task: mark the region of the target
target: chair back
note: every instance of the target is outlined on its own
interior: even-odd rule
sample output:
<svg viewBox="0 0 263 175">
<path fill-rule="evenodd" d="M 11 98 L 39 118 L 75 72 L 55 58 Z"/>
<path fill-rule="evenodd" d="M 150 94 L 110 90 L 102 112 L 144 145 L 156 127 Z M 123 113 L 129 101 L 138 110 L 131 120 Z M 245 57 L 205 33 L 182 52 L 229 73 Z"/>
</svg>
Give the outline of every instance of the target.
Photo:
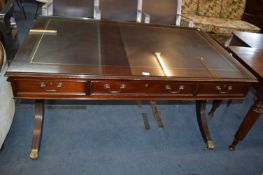
<svg viewBox="0 0 263 175">
<path fill-rule="evenodd" d="M 142 11 L 150 15 L 150 21 L 151 23 L 162 24 L 175 24 L 177 15 L 178 7 L 178 0 L 143 0 Z"/>
<path fill-rule="evenodd" d="M 181 0 L 182 2 L 182 14 L 195 14 L 197 13 L 198 5 L 198 0 Z"/>
<path fill-rule="evenodd" d="M 99 2 L 99 6 L 101 13 L 101 17 L 102 19 L 106 19 L 118 21 L 136 21 L 137 17 L 138 1 L 139 0 L 100 0 Z"/>
<path fill-rule="evenodd" d="M 235 19 L 240 20 L 243 16 L 246 6 L 246 0 L 231 0 L 233 1 L 226 0 L 222 0 L 222 3 L 221 8 L 222 6 L 220 17 L 222 18 Z M 261 6 L 262 11 L 263 11 L 263 7 Z"/>
<path fill-rule="evenodd" d="M 213 17 L 217 17 L 231 19 L 235 19 L 239 20 L 242 18 L 246 5 L 246 0 L 219 0 L 221 1 L 216 0 L 212 0 L 206 1 L 202 0 L 179 0 L 182 1 L 181 13 L 184 14 L 195 14 L 200 16 Z"/>
<path fill-rule="evenodd" d="M 94 4 L 94 0 L 53 0 L 53 14 L 54 16 L 73 17 L 80 17 L 93 18 L 93 12 Z"/>
</svg>

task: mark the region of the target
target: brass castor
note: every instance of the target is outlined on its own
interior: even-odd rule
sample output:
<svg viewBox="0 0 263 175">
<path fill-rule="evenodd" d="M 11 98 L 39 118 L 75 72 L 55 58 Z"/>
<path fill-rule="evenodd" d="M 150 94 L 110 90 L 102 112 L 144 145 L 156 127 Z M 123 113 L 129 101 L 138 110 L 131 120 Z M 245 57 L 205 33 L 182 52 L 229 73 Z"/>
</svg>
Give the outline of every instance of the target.
<svg viewBox="0 0 263 175">
<path fill-rule="evenodd" d="M 29 157 L 31 157 L 29 158 L 33 160 L 38 159 L 38 155 L 39 151 L 36 149 L 32 149 Z"/>
<path fill-rule="evenodd" d="M 229 145 L 229 147 L 228 147 L 230 151 L 235 151 L 235 146 L 233 145 Z"/>
<path fill-rule="evenodd" d="M 215 146 L 212 140 L 208 140 L 207 143 L 207 148 L 208 150 L 212 150 L 216 147 Z"/>
</svg>

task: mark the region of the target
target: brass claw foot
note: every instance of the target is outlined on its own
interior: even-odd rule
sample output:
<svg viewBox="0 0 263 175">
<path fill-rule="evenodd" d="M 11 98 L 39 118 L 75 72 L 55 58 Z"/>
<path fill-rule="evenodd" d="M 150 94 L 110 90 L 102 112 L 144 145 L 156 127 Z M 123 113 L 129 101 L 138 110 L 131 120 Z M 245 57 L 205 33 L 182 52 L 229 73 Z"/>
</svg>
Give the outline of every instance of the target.
<svg viewBox="0 0 263 175">
<path fill-rule="evenodd" d="M 39 151 L 36 149 L 32 149 L 29 157 L 31 157 L 29 158 L 33 160 L 38 159 L 38 155 Z"/>
</svg>

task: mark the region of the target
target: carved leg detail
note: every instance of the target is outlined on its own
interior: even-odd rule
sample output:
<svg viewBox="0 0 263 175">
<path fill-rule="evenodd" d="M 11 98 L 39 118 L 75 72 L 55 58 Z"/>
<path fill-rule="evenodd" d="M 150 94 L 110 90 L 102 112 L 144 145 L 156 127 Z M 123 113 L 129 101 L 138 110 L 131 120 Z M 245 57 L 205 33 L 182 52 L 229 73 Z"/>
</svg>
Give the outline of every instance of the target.
<svg viewBox="0 0 263 175">
<path fill-rule="evenodd" d="M 212 104 L 212 107 L 209 113 L 207 114 L 211 117 L 213 117 L 214 113 L 220 105 L 222 101 L 223 100 L 214 100 Z"/>
<path fill-rule="evenodd" d="M 239 141 L 243 140 L 245 136 L 246 136 L 249 131 L 253 126 L 256 121 L 260 116 L 261 112 L 262 114 L 263 106 L 263 101 L 261 100 L 257 100 L 253 106 L 251 106 L 251 107 L 246 115 L 246 116 L 242 122 L 238 130 L 235 135 L 234 141 L 233 142 L 229 147 L 230 150 L 235 150 L 235 146 L 237 145 Z"/>
<path fill-rule="evenodd" d="M 39 154 L 41 140 L 42 134 L 43 123 L 44 113 L 44 101 L 40 101 L 40 100 L 35 102 L 35 119 L 34 123 L 33 136 L 31 149 L 30 158 L 33 159 L 33 160 L 38 158 L 38 154 Z"/>
<path fill-rule="evenodd" d="M 207 148 L 211 150 L 212 149 L 214 149 L 215 145 L 214 145 L 210 135 L 209 129 L 207 123 L 205 112 L 206 105 L 206 101 L 202 100 L 197 100 L 196 103 L 196 111 L 197 119 L 200 131 L 201 131 L 202 136 L 204 140 L 207 145 Z"/>
</svg>

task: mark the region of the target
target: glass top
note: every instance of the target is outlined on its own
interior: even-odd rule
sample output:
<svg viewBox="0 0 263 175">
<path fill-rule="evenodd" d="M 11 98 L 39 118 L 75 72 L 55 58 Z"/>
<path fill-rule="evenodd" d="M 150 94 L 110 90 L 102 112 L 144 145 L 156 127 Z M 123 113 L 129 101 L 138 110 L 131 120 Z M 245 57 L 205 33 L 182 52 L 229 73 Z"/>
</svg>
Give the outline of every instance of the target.
<svg viewBox="0 0 263 175">
<path fill-rule="evenodd" d="M 219 78 L 247 78 L 248 76 L 239 64 L 235 61 L 214 42 L 206 36 L 197 30 L 167 26 L 132 23 L 126 23 L 102 21 L 74 19 L 56 18 L 44 18 L 37 21 L 35 25 L 30 31 L 27 41 L 24 43 L 11 66 L 10 71 L 15 72 L 61 73 L 82 74 L 87 75 L 142 76 L 188 77 Z M 21 53 L 32 46 L 32 48 L 28 55 Z M 24 63 L 22 60 L 28 60 Z"/>
</svg>

